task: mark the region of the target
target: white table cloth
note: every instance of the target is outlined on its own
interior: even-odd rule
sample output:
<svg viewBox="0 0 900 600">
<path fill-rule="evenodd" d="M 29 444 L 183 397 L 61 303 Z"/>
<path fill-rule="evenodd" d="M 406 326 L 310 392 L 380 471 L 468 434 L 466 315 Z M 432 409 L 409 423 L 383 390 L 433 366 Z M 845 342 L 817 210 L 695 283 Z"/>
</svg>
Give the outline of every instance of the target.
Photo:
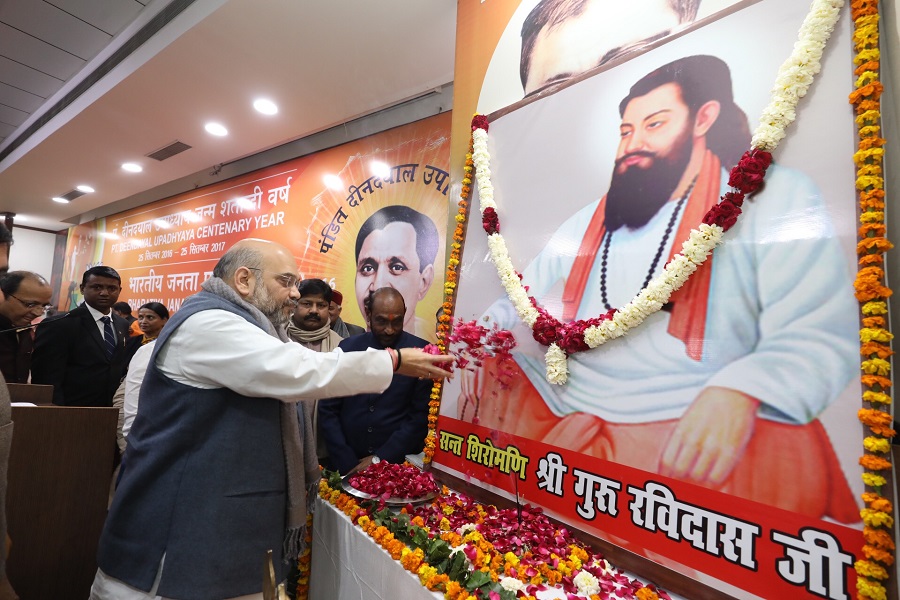
<svg viewBox="0 0 900 600">
<path fill-rule="evenodd" d="M 313 541 L 310 582 L 310 600 L 441 600 L 444 595 L 426 590 L 416 577 L 407 571 L 370 537 L 359 528 L 352 524 L 349 518 L 329 503 L 317 497 L 313 523 Z"/>
</svg>

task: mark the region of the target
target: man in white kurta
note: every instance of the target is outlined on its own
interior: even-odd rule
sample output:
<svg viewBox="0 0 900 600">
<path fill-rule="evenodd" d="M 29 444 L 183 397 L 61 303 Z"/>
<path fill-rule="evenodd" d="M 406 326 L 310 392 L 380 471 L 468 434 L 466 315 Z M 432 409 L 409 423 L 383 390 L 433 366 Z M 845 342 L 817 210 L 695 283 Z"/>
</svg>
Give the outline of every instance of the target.
<svg viewBox="0 0 900 600">
<path fill-rule="evenodd" d="M 237 312 L 212 307 L 192 313 L 186 302 L 155 345 L 123 466 L 123 479 L 104 529 L 91 599 L 144 600 L 172 595 L 216 598 L 244 596 L 262 587 L 258 575 L 264 554 L 226 553 L 228 565 L 183 550 L 195 544 L 190 537 L 200 531 L 191 520 L 204 521 L 198 513 L 220 514 L 223 522 L 204 525 L 203 543 L 244 547 L 243 540 L 221 532 L 235 526 L 224 511 L 229 502 L 247 506 L 236 513 L 249 522 L 258 512 L 288 513 L 284 520 L 291 528 L 295 507 L 305 511 L 305 484 L 294 490 L 297 479 L 313 488 L 318 471 L 309 410 L 302 411 L 299 430 L 296 410 L 284 404 L 324 397 L 382 391 L 391 383 L 394 372 L 429 378 L 442 376 L 434 358 L 418 350 L 361 352 L 354 354 L 314 352 L 288 341 L 280 330 L 299 297 L 296 285 L 296 262 L 285 247 L 260 240 L 244 240 L 225 253 L 201 293 L 191 298 L 227 307 L 231 303 L 270 323 L 252 322 Z M 275 482 L 288 490 L 221 494 L 218 481 L 187 481 L 207 473 L 240 473 L 249 469 L 272 470 L 272 464 L 255 464 L 259 456 L 273 457 L 277 461 Z M 253 454 L 260 429 L 274 434 L 264 441 L 272 450 L 266 455 Z M 164 393 L 179 412 L 170 412 L 157 401 Z M 163 545 L 152 543 L 150 528 L 162 531 Z M 135 536 L 131 523 L 142 522 L 147 535 Z M 150 482 L 145 486 L 129 486 L 128 476 Z M 154 465 L 173 454 L 145 478 L 146 464 Z M 161 590 L 166 587 L 191 591 L 168 594 Z M 185 560 L 197 562 L 185 573 Z M 182 390 L 182 399 L 172 396 L 172 390 Z M 161 504 L 146 501 L 154 493 Z M 269 532 L 279 541 L 281 531 Z M 170 415 L 186 421 L 164 420 Z M 240 570 L 250 574 L 233 577 Z M 181 560 L 172 558 L 179 551 Z"/>
</svg>

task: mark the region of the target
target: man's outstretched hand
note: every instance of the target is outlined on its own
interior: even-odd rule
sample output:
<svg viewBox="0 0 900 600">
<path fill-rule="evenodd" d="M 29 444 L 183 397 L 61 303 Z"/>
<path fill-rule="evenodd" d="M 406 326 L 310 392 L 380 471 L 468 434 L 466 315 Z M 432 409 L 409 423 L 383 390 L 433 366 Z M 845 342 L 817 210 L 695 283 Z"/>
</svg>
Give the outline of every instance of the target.
<svg viewBox="0 0 900 600">
<path fill-rule="evenodd" d="M 400 354 L 400 366 L 396 373 L 403 375 L 425 379 L 443 379 L 449 377 L 450 373 L 440 365 L 453 361 L 454 357 L 447 355 L 435 355 L 427 353 L 417 348 L 403 348 L 396 351 Z"/>
</svg>

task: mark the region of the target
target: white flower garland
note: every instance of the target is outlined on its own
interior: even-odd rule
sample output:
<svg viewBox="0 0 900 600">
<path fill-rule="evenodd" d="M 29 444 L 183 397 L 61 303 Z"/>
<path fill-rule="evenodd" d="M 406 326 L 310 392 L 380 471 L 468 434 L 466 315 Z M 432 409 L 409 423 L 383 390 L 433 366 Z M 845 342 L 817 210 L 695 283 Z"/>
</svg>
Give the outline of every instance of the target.
<svg viewBox="0 0 900 600">
<path fill-rule="evenodd" d="M 815 76 L 821 69 L 821 58 L 826 44 L 838 20 L 844 0 L 814 0 L 798 34 L 791 56 L 781 65 L 773 88 L 770 102 L 763 112 L 751 142 L 751 148 L 772 152 L 784 137 L 786 128 L 795 120 L 797 103 L 807 92 Z M 592 349 L 626 333 L 641 324 L 650 315 L 658 311 L 704 262 L 723 238 L 724 230 L 720 226 L 703 224 L 691 232 L 680 253 L 675 255 L 665 266 L 662 273 L 656 277 L 630 302 L 618 310 L 613 317 L 585 330 L 584 341 Z M 509 298 L 523 322 L 532 329 L 539 316 L 513 265 L 504 238 L 498 232 L 487 235 L 490 255 Z M 487 148 L 488 134 L 482 127 L 473 131 L 473 159 L 478 187 L 481 215 L 489 208 L 497 210 L 490 175 L 490 155 Z M 547 378 L 551 383 L 564 384 L 568 379 L 567 354 L 555 343 L 551 343 L 546 353 Z"/>
</svg>

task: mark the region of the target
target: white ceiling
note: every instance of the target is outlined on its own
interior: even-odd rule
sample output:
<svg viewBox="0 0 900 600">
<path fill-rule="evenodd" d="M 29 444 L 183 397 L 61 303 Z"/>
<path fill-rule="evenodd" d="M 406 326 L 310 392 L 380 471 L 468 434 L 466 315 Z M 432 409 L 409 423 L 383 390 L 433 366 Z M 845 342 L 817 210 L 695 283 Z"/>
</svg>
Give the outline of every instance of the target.
<svg viewBox="0 0 900 600">
<path fill-rule="evenodd" d="M 308 135 L 426 93 L 452 81 L 457 3 L 453 0 L 338 0 L 0 0 L 0 212 L 16 212 L 16 224 L 52 230 L 64 229 L 87 214 L 103 214 L 103 207 L 172 181 Z M 183 7 L 182 12 L 110 70 L 117 48 L 132 46 L 142 27 Z M 178 140 L 193 147 L 160 163 L 144 156 Z M 261 95 L 278 102 L 280 114 L 268 118 L 254 111 L 250 103 Z M 97 190 L 61 205 L 50 200 L 84 183 Z M 224 123 L 231 133 L 222 139 L 211 136 L 202 127 L 210 119 Z M 142 163 L 144 172 L 129 175 L 119 167 L 125 161 Z M 80 90 L 98 69 L 110 71 L 79 95 Z M 76 99 L 61 109 L 56 105 L 68 95 Z M 45 113 L 52 107 L 57 114 L 49 120 Z"/>
</svg>

